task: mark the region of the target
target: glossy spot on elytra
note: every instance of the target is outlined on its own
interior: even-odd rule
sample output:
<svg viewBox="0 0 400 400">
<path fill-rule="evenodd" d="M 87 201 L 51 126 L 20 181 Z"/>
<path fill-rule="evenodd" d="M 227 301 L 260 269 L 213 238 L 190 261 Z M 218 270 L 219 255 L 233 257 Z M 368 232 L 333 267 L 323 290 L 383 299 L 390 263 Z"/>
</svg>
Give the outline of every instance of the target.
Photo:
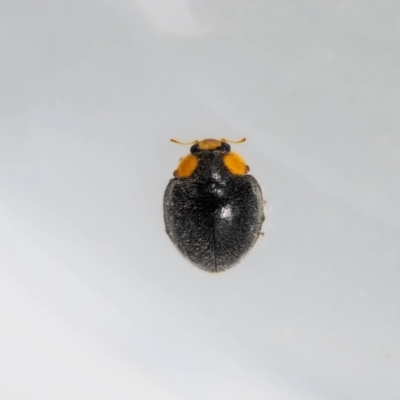
<svg viewBox="0 0 400 400">
<path fill-rule="evenodd" d="M 232 213 L 232 207 L 229 205 L 225 205 L 227 206 L 222 207 L 220 211 L 220 218 L 225 219 L 223 220 L 231 221 L 233 216 Z"/>
</svg>

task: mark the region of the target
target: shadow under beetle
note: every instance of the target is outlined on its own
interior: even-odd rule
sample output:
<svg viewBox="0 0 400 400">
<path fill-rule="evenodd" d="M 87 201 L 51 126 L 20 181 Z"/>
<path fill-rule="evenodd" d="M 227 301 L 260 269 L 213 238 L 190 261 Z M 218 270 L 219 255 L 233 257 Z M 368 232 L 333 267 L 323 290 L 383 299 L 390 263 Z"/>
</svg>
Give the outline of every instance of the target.
<svg viewBox="0 0 400 400">
<path fill-rule="evenodd" d="M 240 261 L 245 254 L 251 249 L 260 236 L 262 224 L 265 218 L 263 210 L 264 204 L 261 190 L 259 184 L 253 176 L 247 174 L 249 168 L 240 156 L 230 151 L 230 146 L 226 140 L 205 139 L 201 141 L 195 141 L 191 143 L 190 154 L 181 160 L 165 191 L 164 198 L 164 216 L 166 231 L 171 240 L 184 256 L 199 268 L 211 272 L 220 272 L 228 269 Z M 234 143 L 241 143 L 243 140 Z M 177 143 L 184 144 L 173 140 Z"/>
</svg>

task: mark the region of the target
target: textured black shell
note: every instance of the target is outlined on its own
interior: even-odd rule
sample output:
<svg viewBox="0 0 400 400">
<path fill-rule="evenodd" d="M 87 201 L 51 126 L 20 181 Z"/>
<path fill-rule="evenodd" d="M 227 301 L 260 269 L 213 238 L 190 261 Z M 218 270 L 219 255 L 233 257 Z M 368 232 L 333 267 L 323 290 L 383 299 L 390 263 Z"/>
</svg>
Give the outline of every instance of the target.
<svg viewBox="0 0 400 400">
<path fill-rule="evenodd" d="M 196 153 L 199 161 L 197 168 L 190 177 L 171 179 L 164 194 L 164 215 L 166 231 L 172 241 L 182 253 L 186 257 L 199 268 L 212 272 L 224 271 L 240 261 L 243 256 L 252 248 L 259 236 L 264 218 L 262 193 L 260 187 L 255 178 L 250 175 L 234 175 L 230 173 L 223 163 L 222 156 L 227 152 L 223 150 L 206 150 Z"/>
</svg>

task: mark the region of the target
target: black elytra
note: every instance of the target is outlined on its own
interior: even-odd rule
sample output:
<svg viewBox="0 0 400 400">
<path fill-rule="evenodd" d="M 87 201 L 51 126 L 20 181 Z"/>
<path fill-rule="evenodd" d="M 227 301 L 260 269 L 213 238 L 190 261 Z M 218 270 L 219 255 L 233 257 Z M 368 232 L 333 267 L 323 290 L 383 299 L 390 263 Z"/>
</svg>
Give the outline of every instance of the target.
<svg viewBox="0 0 400 400">
<path fill-rule="evenodd" d="M 171 240 L 184 256 L 199 268 L 211 272 L 220 272 L 228 269 L 240 261 L 243 257 L 254 245 L 260 235 L 262 224 L 265 219 L 263 209 L 264 205 L 262 193 L 259 184 L 253 176 L 246 174 L 249 168 L 237 154 L 230 152 L 230 145 L 224 140 L 207 139 L 196 143 L 190 149 L 191 154 L 183 158 L 174 174 L 175 178 L 171 179 L 165 191 L 164 198 L 164 216 L 166 231 Z"/>
</svg>

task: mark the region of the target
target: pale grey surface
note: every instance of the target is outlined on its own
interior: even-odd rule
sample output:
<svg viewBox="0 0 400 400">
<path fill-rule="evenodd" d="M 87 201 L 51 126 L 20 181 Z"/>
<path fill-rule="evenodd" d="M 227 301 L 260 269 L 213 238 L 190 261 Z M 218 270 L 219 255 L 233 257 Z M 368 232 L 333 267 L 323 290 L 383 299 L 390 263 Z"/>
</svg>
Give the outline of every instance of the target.
<svg viewBox="0 0 400 400">
<path fill-rule="evenodd" d="M 0 128 L 0 399 L 196 399 L 278 399 L 387 400 L 400 398 L 400 37 L 400 3 L 387 1 L 184 1 L 1 1 Z M 189 149 L 169 142 L 171 137 L 184 141 L 209 137 L 238 139 L 245 135 L 249 141 L 233 148 L 245 157 L 268 199 L 265 235 L 245 260 L 231 271 L 215 276 L 194 268 L 177 253 L 164 232 L 161 201 L 164 189 L 178 161 Z"/>
</svg>

